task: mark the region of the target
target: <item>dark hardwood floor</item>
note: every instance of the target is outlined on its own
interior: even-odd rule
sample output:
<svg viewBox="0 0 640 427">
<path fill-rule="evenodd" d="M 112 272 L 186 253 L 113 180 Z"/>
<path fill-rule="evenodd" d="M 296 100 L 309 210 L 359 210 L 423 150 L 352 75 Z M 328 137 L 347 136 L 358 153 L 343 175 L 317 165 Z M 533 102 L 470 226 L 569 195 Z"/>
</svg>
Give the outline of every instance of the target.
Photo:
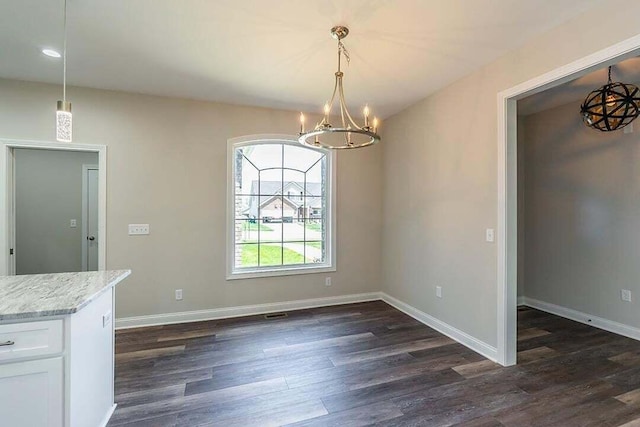
<svg viewBox="0 0 640 427">
<path fill-rule="evenodd" d="M 116 336 L 116 400 L 118 406 L 109 426 L 365 426 L 454 426 L 481 427 L 506 426 L 640 426 L 640 342 L 528 308 L 519 309 L 518 366 L 502 368 L 380 301 L 289 312 L 287 319 L 267 320 L 261 316 L 119 331 Z"/>
</svg>

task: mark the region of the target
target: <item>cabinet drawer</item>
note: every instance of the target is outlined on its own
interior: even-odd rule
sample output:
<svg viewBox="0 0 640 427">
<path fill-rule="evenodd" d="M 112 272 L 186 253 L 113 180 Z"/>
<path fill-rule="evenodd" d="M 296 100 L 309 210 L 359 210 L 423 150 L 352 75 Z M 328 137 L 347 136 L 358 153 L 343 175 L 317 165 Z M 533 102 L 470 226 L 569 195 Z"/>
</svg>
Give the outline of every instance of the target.
<svg viewBox="0 0 640 427">
<path fill-rule="evenodd" d="M 10 361 L 30 357 L 34 357 L 55 354 L 62 352 L 63 346 L 63 319 L 56 320 L 29 322 L 0 325 L 0 362 Z"/>
</svg>

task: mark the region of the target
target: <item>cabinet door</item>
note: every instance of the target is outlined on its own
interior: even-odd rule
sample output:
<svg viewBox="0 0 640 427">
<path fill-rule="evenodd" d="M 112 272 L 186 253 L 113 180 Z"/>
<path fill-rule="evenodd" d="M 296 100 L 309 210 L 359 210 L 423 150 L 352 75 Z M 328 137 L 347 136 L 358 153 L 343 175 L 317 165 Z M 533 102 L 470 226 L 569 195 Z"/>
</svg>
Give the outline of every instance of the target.
<svg viewBox="0 0 640 427">
<path fill-rule="evenodd" d="M 11 363 L 0 365 L 0 425 L 16 427 L 29 427 L 38 426 L 59 427 L 63 426 L 63 372 L 62 357 L 48 359 Z"/>
</svg>

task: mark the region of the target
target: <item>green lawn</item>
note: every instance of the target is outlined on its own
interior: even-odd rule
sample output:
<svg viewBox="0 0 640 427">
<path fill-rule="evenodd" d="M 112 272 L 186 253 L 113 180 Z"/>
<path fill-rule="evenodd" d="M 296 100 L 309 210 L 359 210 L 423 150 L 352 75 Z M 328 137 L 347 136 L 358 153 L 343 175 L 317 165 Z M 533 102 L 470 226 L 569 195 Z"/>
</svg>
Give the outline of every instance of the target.
<svg viewBox="0 0 640 427">
<path fill-rule="evenodd" d="M 283 252 L 281 247 L 276 245 L 262 244 L 260 246 L 260 266 L 299 264 L 304 263 L 304 257 L 300 254 L 285 247 Z M 258 266 L 258 244 L 242 245 L 242 267 Z M 284 256 L 284 262 L 282 262 L 282 256 Z"/>
<path fill-rule="evenodd" d="M 320 223 L 310 222 L 305 224 L 307 225 L 306 226 L 307 230 L 311 231 L 315 231 L 319 232 L 322 231 L 322 227 Z"/>
<path fill-rule="evenodd" d="M 248 221 L 244 221 L 243 230 L 244 231 L 256 231 L 260 228 L 260 231 L 273 231 L 273 229 L 261 223 L 250 222 Z"/>
</svg>

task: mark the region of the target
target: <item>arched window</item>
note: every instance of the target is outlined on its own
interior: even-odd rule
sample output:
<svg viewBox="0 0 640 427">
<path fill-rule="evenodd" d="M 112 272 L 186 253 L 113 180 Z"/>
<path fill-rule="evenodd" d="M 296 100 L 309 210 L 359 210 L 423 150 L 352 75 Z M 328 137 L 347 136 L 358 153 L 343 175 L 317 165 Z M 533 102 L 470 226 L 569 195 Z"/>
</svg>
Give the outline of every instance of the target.
<svg viewBox="0 0 640 427">
<path fill-rule="evenodd" d="M 229 171 L 228 250 L 227 275 L 228 279 L 276 275 L 297 274 L 326 271 L 335 271 L 334 218 L 333 184 L 334 178 L 333 152 L 306 147 L 299 144 L 296 139 L 288 136 L 255 136 L 229 139 Z"/>
</svg>

